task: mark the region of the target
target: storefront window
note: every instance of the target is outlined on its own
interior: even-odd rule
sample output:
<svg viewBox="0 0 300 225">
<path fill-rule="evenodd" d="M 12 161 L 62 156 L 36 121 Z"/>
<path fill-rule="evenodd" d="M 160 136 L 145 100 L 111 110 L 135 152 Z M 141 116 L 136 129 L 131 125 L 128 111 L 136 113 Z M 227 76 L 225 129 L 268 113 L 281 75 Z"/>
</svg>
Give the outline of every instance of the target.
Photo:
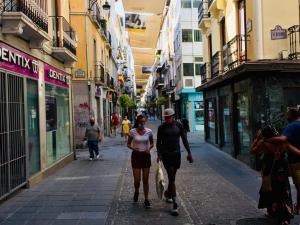
<svg viewBox="0 0 300 225">
<path fill-rule="evenodd" d="M 32 175 L 36 173 L 40 170 L 40 141 L 39 126 L 38 93 L 38 82 L 34 80 L 28 79 L 27 80 L 27 119 L 28 127 L 27 125 L 28 139 L 29 163 L 29 175 Z"/>
<path fill-rule="evenodd" d="M 215 125 L 216 117 L 216 110 L 215 99 L 211 99 L 207 101 L 208 105 L 208 133 L 207 138 L 211 141 L 215 143 L 216 141 L 216 123 Z"/>
<path fill-rule="evenodd" d="M 249 116 L 249 98 L 247 94 L 248 93 L 241 93 L 237 94 L 237 109 L 238 121 L 237 121 L 239 137 L 240 147 L 240 154 L 243 155 L 249 155 L 250 139 L 250 135 Z"/>
<path fill-rule="evenodd" d="M 228 146 L 232 145 L 232 132 L 231 125 L 232 115 L 230 105 L 230 97 L 228 96 L 224 96 L 220 97 L 220 108 L 222 115 L 222 142 L 223 146 Z"/>
<path fill-rule="evenodd" d="M 52 85 L 46 84 L 46 118 L 47 140 L 47 152 L 48 166 L 70 153 L 70 129 L 69 106 L 69 93 L 68 89 L 59 87 Z"/>
<path fill-rule="evenodd" d="M 204 108 L 203 101 L 196 101 L 195 103 L 194 101 L 195 117 L 196 130 L 203 130 L 204 124 Z"/>
</svg>

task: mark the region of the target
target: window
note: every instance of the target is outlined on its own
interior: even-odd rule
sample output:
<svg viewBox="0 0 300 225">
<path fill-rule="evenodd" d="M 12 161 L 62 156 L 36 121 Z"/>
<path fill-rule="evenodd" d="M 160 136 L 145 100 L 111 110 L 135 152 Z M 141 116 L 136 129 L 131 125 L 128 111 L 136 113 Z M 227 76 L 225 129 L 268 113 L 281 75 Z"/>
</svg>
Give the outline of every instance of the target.
<svg viewBox="0 0 300 225">
<path fill-rule="evenodd" d="M 194 30 L 194 42 L 202 42 L 202 36 L 200 30 Z"/>
<path fill-rule="evenodd" d="M 198 63 L 196 64 L 195 65 L 195 75 L 201 75 L 201 65 L 203 65 Z"/>
<path fill-rule="evenodd" d="M 225 22 L 225 18 L 223 18 L 220 23 L 221 29 L 221 36 L 222 46 L 225 46 L 226 44 L 226 31 Z"/>
<path fill-rule="evenodd" d="M 186 76 L 194 76 L 194 64 L 192 63 L 183 63 L 183 75 Z"/>
<path fill-rule="evenodd" d="M 203 62 L 203 57 L 194 57 L 194 61 L 197 62 Z"/>
<path fill-rule="evenodd" d="M 193 8 L 197 8 L 198 9 L 201 1 L 203 0 L 193 0 Z"/>
<path fill-rule="evenodd" d="M 191 0 L 181 0 L 181 7 L 184 8 L 191 8 L 192 7 L 191 2 Z"/>
<path fill-rule="evenodd" d="M 183 29 L 182 32 L 182 42 L 192 42 L 193 40 L 192 34 L 192 30 L 190 29 Z"/>
</svg>

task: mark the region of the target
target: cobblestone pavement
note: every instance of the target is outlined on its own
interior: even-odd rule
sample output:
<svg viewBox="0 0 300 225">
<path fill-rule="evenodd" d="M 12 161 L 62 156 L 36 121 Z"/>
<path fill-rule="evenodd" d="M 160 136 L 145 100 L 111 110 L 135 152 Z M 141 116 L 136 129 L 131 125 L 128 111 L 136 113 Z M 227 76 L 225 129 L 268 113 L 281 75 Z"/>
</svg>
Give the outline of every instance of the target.
<svg viewBox="0 0 300 225">
<path fill-rule="evenodd" d="M 101 145 L 103 160 L 89 162 L 87 151 L 78 151 L 78 160 L 71 163 L 33 188 L 25 189 L 0 205 L 0 225 L 6 225 L 10 224 L 17 225 L 55 225 L 60 224 L 69 225 L 99 225 L 104 224 L 108 225 L 135 224 L 152 225 L 156 224 L 161 225 L 191 225 L 195 224 L 214 225 L 262 225 L 271 224 L 275 221 L 268 221 L 264 216 L 265 211 L 257 209 L 258 190 L 261 182 L 259 173 L 210 145 L 203 142 L 199 133 L 194 133 L 189 136 L 195 163 L 190 164 L 185 160 L 186 152 L 182 152 L 182 165 L 176 180 L 180 215 L 176 217 L 170 216 L 171 205 L 157 198 L 155 188 L 156 152 L 152 152 L 152 164 L 150 178 L 150 200 L 153 208 L 146 210 L 143 206 L 144 197 L 141 185 L 139 202 L 134 204 L 132 200 L 134 190 L 132 173 L 130 161 L 130 152 L 126 147 L 123 140 L 119 137 L 108 138 Z M 155 131 L 159 121 L 153 121 L 148 125 Z M 300 219 L 296 217 L 291 224 L 299 224 Z"/>
</svg>

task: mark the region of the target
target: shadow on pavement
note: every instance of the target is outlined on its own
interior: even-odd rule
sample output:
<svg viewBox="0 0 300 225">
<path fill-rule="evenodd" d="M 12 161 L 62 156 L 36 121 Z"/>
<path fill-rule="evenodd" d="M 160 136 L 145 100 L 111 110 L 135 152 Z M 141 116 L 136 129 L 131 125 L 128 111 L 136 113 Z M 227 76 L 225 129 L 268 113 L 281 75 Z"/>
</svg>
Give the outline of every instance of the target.
<svg viewBox="0 0 300 225">
<path fill-rule="evenodd" d="M 236 223 L 233 224 L 237 225 L 278 225 L 278 221 L 274 219 L 262 218 L 245 218 L 243 219 L 237 220 Z"/>
</svg>

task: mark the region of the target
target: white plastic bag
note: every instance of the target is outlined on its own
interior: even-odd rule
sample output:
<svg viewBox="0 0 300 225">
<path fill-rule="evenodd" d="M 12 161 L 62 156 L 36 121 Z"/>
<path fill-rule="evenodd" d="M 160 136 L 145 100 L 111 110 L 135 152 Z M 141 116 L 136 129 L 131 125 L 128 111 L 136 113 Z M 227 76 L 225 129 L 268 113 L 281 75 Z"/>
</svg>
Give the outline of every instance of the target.
<svg viewBox="0 0 300 225">
<path fill-rule="evenodd" d="M 82 145 L 83 149 L 89 148 L 88 147 L 88 141 L 86 140 L 85 139 L 82 143 Z"/>
<path fill-rule="evenodd" d="M 162 199 L 163 198 L 163 194 L 165 189 L 165 183 L 163 171 L 161 166 L 161 162 L 159 162 L 157 166 L 156 173 L 156 188 L 157 194 L 159 199 Z"/>
</svg>

